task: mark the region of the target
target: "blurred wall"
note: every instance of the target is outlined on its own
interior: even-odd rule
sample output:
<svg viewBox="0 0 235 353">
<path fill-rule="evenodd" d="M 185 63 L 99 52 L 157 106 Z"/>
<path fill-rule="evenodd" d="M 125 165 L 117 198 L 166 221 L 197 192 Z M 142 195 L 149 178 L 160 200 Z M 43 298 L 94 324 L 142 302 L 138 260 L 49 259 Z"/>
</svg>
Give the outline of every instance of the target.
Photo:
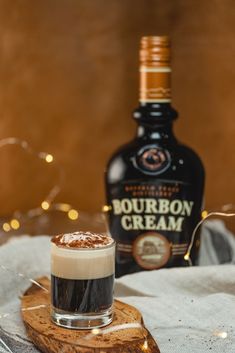
<svg viewBox="0 0 235 353">
<path fill-rule="evenodd" d="M 135 131 L 135 124 L 131 118 L 131 113 L 138 103 L 138 51 L 140 36 L 152 34 L 170 34 L 173 42 L 173 103 L 180 113 L 180 118 L 176 124 L 176 132 L 179 138 L 197 151 L 204 162 L 207 171 L 206 202 L 208 208 L 216 208 L 224 203 L 235 202 L 235 157 L 234 148 L 235 126 L 235 62 L 235 19 L 234 2 L 230 0 L 168 0 L 86 0 L 26 0 L 16 1 L 0 0 L 0 138 L 15 136 L 27 140 L 36 151 L 49 151 L 55 156 L 56 162 L 64 168 L 65 180 L 57 200 L 69 202 L 83 210 L 99 210 L 104 201 L 103 172 L 107 159 L 118 146 L 131 138 Z M 53 166 L 37 161 L 30 155 L 26 155 L 17 147 L 11 146 L 0 149 L 0 214 L 8 214 L 15 209 L 26 209 L 39 204 L 55 180 L 56 174 Z"/>
</svg>

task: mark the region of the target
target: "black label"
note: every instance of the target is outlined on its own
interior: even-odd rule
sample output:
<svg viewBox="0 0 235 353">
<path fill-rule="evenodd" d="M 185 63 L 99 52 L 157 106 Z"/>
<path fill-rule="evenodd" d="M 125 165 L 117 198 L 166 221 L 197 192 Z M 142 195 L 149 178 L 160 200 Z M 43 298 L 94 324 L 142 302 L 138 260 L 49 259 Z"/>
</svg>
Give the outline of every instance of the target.
<svg viewBox="0 0 235 353">
<path fill-rule="evenodd" d="M 119 271 L 122 265 L 125 273 L 135 272 L 141 269 L 155 269 L 167 266 L 185 266 L 186 264 L 184 257 L 191 239 L 193 229 L 199 220 L 198 205 L 195 205 L 194 198 L 194 193 L 192 185 L 177 181 L 155 180 L 153 181 L 149 180 L 137 181 L 131 180 L 117 185 L 113 185 L 110 190 L 110 216 L 109 220 L 110 230 L 117 243 L 117 252 L 116 261 L 117 271 Z"/>
</svg>

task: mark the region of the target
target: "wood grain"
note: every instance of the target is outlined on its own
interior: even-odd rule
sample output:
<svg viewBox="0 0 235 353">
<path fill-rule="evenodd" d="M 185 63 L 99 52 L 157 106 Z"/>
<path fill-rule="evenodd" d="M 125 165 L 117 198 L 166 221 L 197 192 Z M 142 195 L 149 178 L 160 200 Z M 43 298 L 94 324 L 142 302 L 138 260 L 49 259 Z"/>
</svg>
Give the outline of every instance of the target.
<svg viewBox="0 0 235 353">
<path fill-rule="evenodd" d="M 148 330 L 143 325 L 143 328 L 134 328 L 97 335 L 90 337 L 91 331 L 87 330 L 70 330 L 57 326 L 50 321 L 50 295 L 43 290 L 33 284 L 25 293 L 22 298 L 22 317 L 29 337 L 40 350 L 45 353 L 98 353 L 138 353 L 142 352 L 151 353 L 160 353 L 157 345 Z M 139 323 L 144 325 L 142 317 L 139 311 L 133 307 L 119 301 L 115 301 L 114 308 L 114 321 L 107 327 L 113 327 L 116 325 L 131 323 Z M 36 280 L 49 290 L 49 281 L 46 277 Z M 47 306 L 32 310 L 24 310 L 40 305 L 45 305 Z"/>
</svg>

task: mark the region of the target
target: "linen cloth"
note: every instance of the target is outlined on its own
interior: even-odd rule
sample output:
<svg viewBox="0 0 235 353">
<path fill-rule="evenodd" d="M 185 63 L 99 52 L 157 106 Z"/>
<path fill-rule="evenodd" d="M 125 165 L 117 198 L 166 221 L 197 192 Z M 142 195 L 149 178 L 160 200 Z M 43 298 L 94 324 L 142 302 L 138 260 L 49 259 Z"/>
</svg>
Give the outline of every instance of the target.
<svg viewBox="0 0 235 353">
<path fill-rule="evenodd" d="M 235 266 L 230 263 L 234 263 L 235 246 L 233 237 L 226 229 L 221 221 L 211 221 L 204 225 L 200 258 L 200 264 L 215 264 L 211 266 L 204 266 L 185 268 L 164 269 L 156 271 L 138 273 L 126 276 L 116 280 L 115 289 L 115 296 L 119 299 L 138 308 L 142 313 L 146 326 L 158 343 L 161 353 L 217 353 L 235 353 Z M 45 236 L 39 237 L 23 237 L 12 240 L 0 248 L 0 265 L 7 266 L 11 271 L 7 271 L 0 268 L 0 316 L 0 353 L 6 353 L 10 351 L 4 346 L 5 343 L 14 353 L 34 353 L 39 352 L 27 338 L 20 315 L 20 302 L 19 297 L 30 285 L 29 279 L 16 275 L 16 272 L 23 273 L 25 277 L 35 278 L 44 275 L 50 275 L 49 237 Z M 222 262 L 231 264 L 218 265 Z"/>
</svg>

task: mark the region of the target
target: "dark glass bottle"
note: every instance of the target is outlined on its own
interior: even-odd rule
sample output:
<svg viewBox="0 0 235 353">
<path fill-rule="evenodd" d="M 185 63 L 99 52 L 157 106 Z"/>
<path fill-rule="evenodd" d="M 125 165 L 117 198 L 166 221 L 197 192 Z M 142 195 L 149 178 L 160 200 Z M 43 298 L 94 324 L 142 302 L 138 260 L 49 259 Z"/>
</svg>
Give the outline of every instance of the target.
<svg viewBox="0 0 235 353">
<path fill-rule="evenodd" d="M 188 252 L 193 230 L 201 218 L 204 183 L 204 171 L 202 163 L 194 151 L 178 142 L 173 132 L 172 125 L 177 116 L 177 112 L 171 107 L 170 80 L 170 59 L 169 38 L 165 37 L 143 37 L 141 42 L 140 61 L 140 105 L 134 112 L 134 118 L 138 123 L 137 135 L 131 142 L 119 148 L 109 161 L 105 175 L 109 229 L 111 234 L 117 242 L 116 263 L 116 277 L 143 270 L 150 270 L 164 267 L 189 266 L 189 260 L 196 265 L 200 241 L 198 234 L 195 240 L 190 255 Z"/>
</svg>

